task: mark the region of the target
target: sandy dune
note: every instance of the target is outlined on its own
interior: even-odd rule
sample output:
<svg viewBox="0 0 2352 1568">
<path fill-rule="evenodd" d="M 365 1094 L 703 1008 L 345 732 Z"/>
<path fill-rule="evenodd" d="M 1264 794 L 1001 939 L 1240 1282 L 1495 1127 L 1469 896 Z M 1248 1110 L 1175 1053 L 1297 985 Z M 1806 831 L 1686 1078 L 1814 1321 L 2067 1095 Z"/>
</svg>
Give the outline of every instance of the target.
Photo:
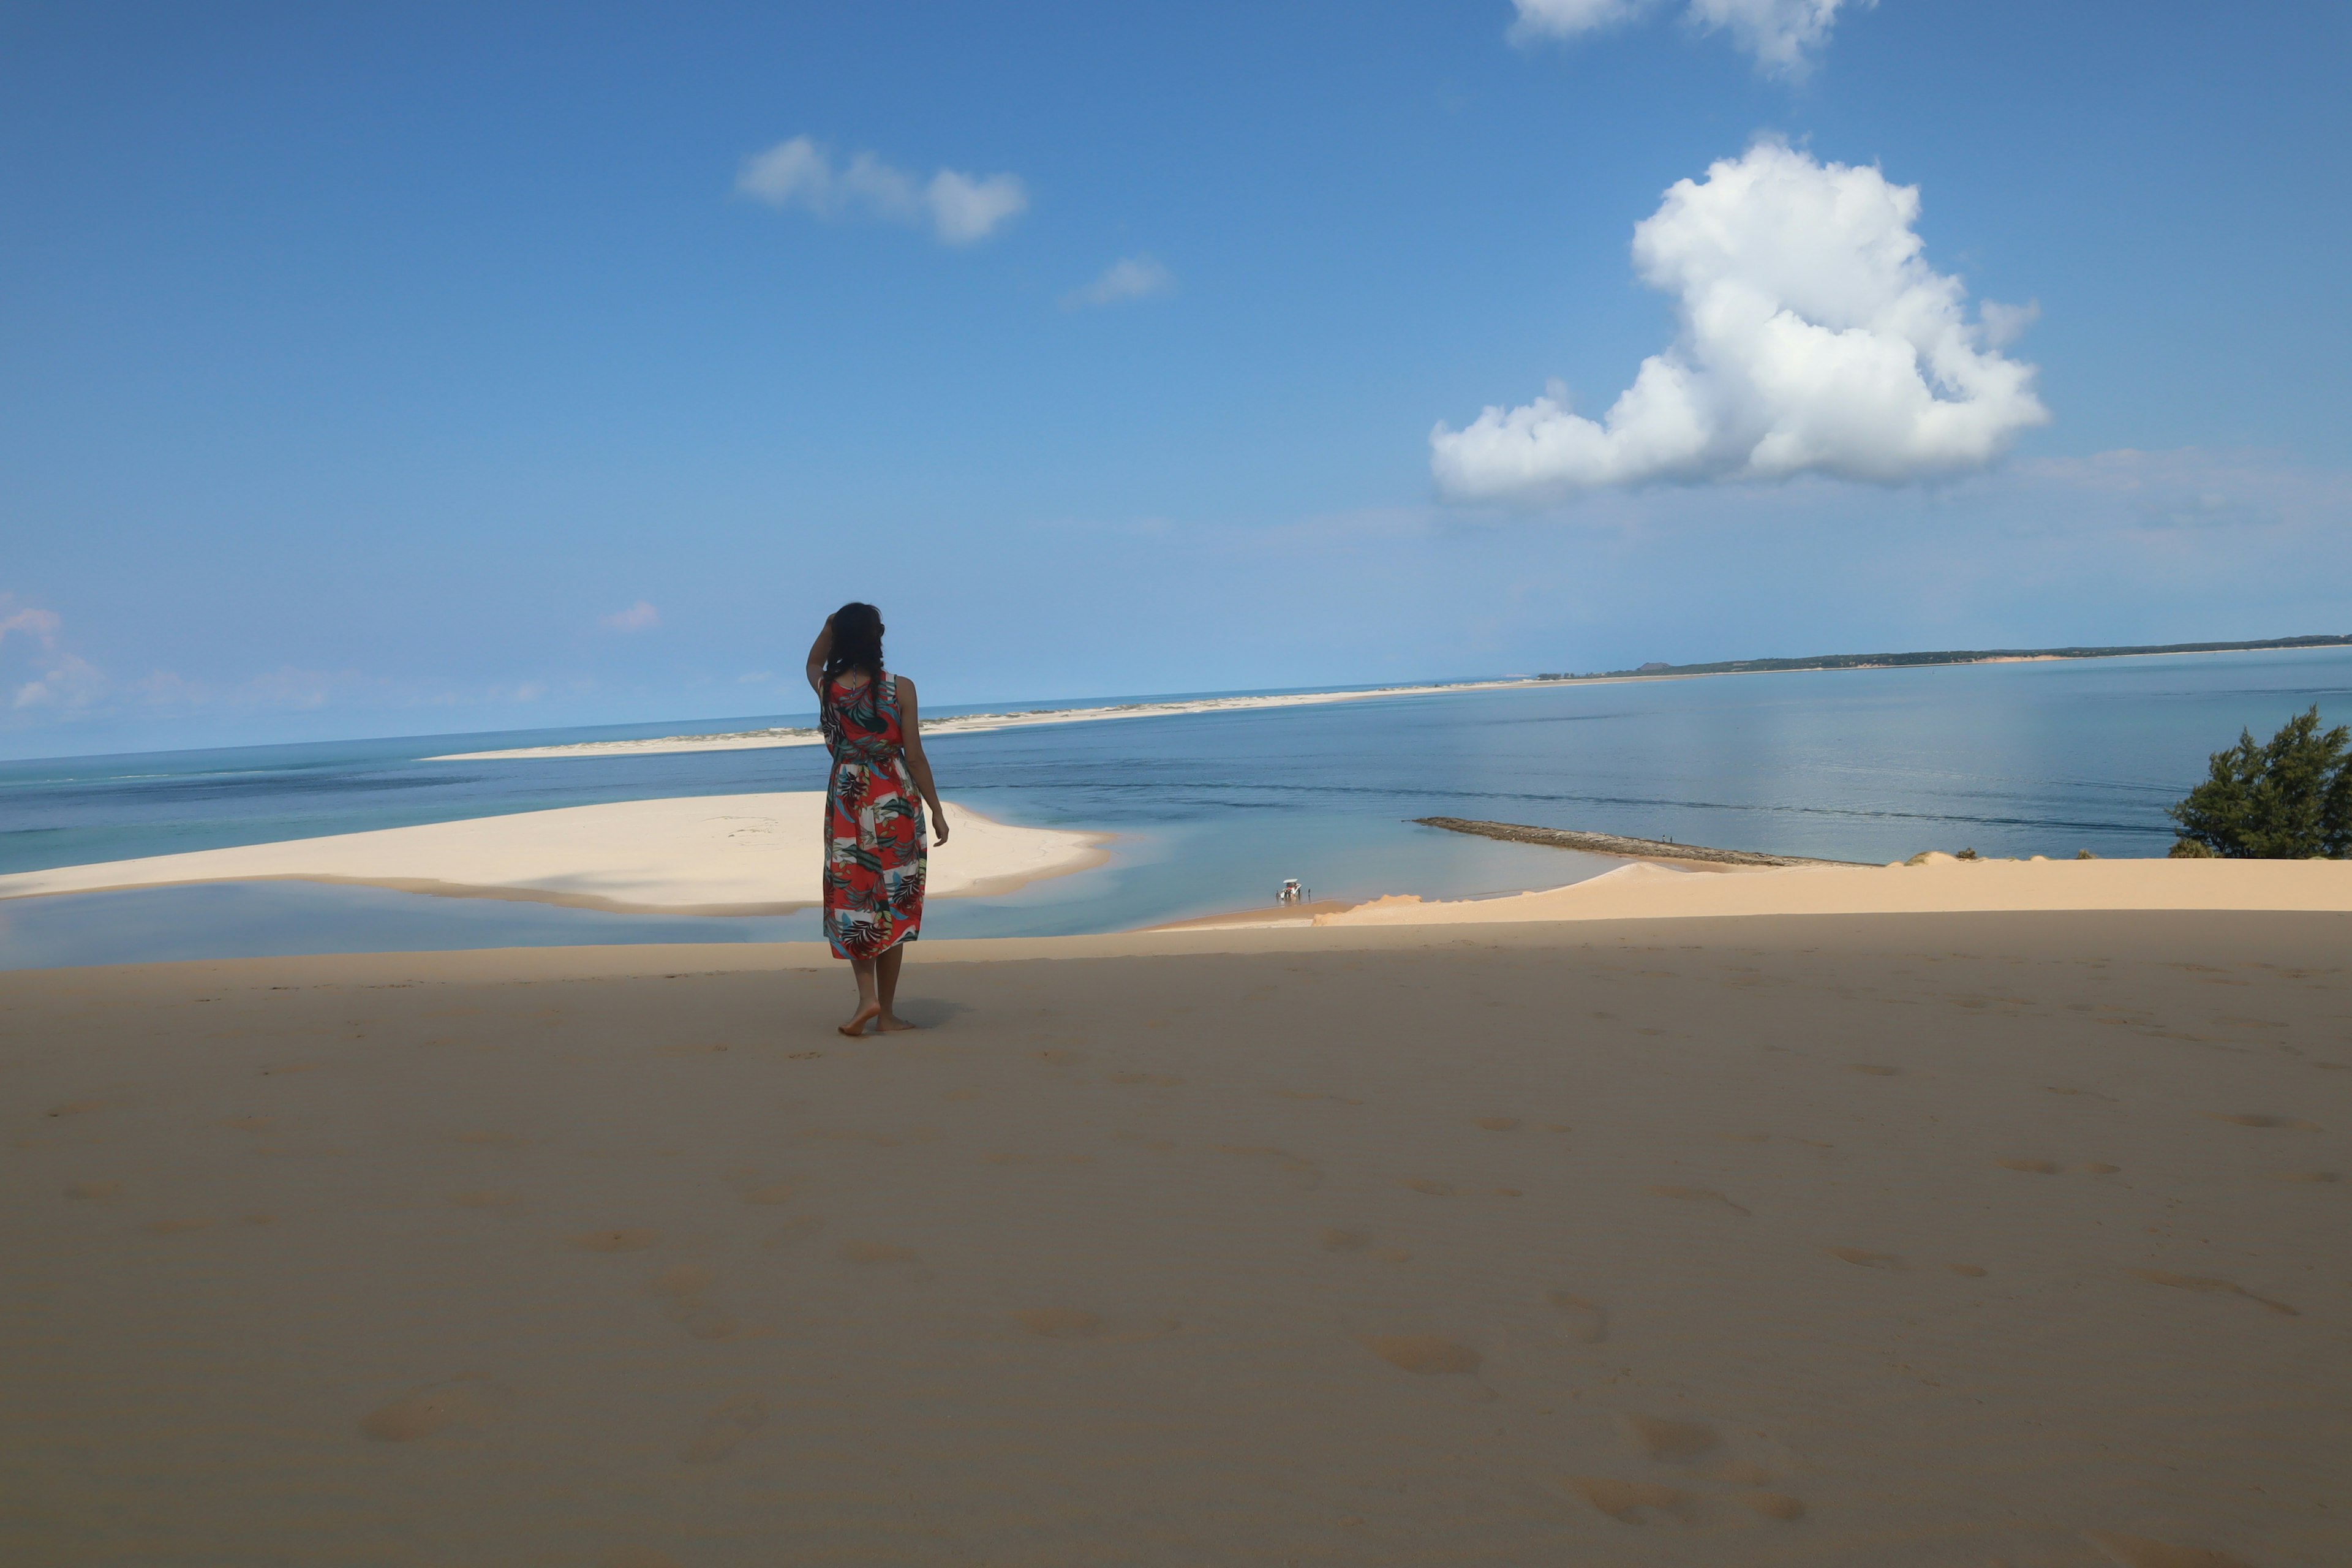
<svg viewBox="0 0 2352 1568">
<path fill-rule="evenodd" d="M 1960 861 L 1940 853 L 1917 866 L 1751 869 L 1714 866 L 1695 871 L 1640 861 L 1570 886 L 1502 898 L 1432 903 L 1409 896 L 1389 898 L 1315 917 L 1315 925 L 1343 927 L 1769 915 L 1869 914 L 2015 910 L 2352 910 L 2352 862 L 2144 859 Z"/>
<path fill-rule="evenodd" d="M 0 876 L 0 899 L 210 881 L 278 879 L 361 883 L 426 893 L 515 899 L 618 911 L 733 915 L 784 913 L 819 901 L 824 803 L 822 791 L 635 801 L 548 810 Z M 948 802 L 950 842 L 930 849 L 929 890 L 936 897 L 1005 892 L 1032 880 L 1100 865 L 1106 836 L 1009 826 Z"/>
<path fill-rule="evenodd" d="M 2343 1458 L 2352 1448 L 2352 918 L 2335 914 L 2085 912 L 1653 921 L 921 943 L 907 970 L 919 1035 L 850 1043 L 831 1033 L 847 982 L 811 948 L 604 949 L 285 960 L 0 974 L 4 1082 L 0 1560 L 14 1563 L 524 1563 L 629 1568 L 845 1563 L 1812 1564 L 2315 1568 L 2352 1560 Z"/>
</svg>

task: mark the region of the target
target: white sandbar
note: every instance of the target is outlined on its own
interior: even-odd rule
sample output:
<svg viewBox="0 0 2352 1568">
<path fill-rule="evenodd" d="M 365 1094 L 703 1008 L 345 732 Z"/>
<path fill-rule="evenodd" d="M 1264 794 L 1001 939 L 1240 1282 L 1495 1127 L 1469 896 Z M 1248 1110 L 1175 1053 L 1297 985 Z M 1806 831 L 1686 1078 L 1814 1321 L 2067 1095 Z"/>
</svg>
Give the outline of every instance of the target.
<svg viewBox="0 0 2352 1568">
<path fill-rule="evenodd" d="M 743 915 L 783 913 L 820 902 L 824 793 L 794 792 L 648 800 L 594 805 L 79 866 L 0 876 L 0 899 L 231 880 L 292 879 L 354 883 L 443 895 L 509 899 L 627 912 Z M 1010 826 L 947 802 L 951 839 L 929 849 L 928 891 L 934 898 L 1003 893 L 1039 879 L 1086 869 L 1105 860 L 1105 835 Z"/>
</svg>

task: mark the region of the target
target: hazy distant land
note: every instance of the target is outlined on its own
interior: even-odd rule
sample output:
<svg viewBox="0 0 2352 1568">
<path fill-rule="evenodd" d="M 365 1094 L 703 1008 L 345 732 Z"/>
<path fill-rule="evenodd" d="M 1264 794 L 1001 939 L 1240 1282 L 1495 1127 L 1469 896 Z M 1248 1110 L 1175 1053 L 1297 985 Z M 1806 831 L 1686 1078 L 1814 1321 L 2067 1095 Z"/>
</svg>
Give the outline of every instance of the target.
<svg viewBox="0 0 2352 1568">
<path fill-rule="evenodd" d="M 2352 636 L 2318 635 L 2261 640 L 2198 642 L 2182 644 L 1827 655 L 1784 658 L 1768 658 L 1679 665 L 1653 661 L 1631 669 L 1577 674 L 1546 674 L 1538 678 L 1549 681 L 1609 679 L 1661 676 L 1694 676 L 1709 674 L 1903 668 L 2036 660 L 2076 659 L 2198 653 L 2311 648 L 2352 646 Z"/>
</svg>

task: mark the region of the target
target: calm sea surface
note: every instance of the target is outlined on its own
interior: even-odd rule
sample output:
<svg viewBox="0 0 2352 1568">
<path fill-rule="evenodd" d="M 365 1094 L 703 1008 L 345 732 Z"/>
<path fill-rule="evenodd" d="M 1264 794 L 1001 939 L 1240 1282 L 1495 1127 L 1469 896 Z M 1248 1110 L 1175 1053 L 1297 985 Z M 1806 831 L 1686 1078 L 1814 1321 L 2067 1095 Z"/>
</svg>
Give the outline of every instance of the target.
<svg viewBox="0 0 2352 1568">
<path fill-rule="evenodd" d="M 2004 855 L 2158 856 L 2173 837 L 2163 809 L 2201 777 L 2208 753 L 2317 702 L 2330 721 L 2352 721 L 2352 651 L 2342 648 L 1538 687 L 940 736 L 930 746 L 942 793 L 1009 822 L 1118 832 L 1113 865 L 999 899 L 935 900 L 926 927 L 934 936 L 1050 934 L 1112 930 L 1266 903 L 1283 877 L 1299 876 L 1322 897 L 1466 896 L 1558 885 L 1606 868 L 1590 858 L 1413 827 L 1412 817 L 1443 815 L 1603 831 L 1733 847 L 1883 862 L 1930 847 Z M 427 763 L 436 752 L 740 727 L 676 723 L 0 763 L 0 872 L 618 800 L 824 787 L 821 748 L 576 760 Z M 623 942 L 815 940 L 816 918 L 650 917 L 278 882 L 0 901 L 0 967 L 300 952 Z"/>
</svg>

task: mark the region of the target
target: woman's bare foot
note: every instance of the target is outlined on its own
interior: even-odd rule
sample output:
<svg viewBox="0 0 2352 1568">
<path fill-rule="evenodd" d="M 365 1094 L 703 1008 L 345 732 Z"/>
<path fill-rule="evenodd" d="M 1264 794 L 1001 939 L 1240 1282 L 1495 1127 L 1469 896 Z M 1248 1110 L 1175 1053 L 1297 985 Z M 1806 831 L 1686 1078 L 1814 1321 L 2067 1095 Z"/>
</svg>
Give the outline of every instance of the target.
<svg viewBox="0 0 2352 1568">
<path fill-rule="evenodd" d="M 839 1033 L 854 1037 L 864 1035 L 867 1024 L 885 1016 L 878 1002 L 870 1002 L 862 1005 L 851 1020 L 838 1026 Z"/>
<path fill-rule="evenodd" d="M 887 1011 L 882 1011 L 879 1016 L 877 1030 L 885 1033 L 910 1031 L 922 1026 L 908 1021 Z"/>
</svg>

